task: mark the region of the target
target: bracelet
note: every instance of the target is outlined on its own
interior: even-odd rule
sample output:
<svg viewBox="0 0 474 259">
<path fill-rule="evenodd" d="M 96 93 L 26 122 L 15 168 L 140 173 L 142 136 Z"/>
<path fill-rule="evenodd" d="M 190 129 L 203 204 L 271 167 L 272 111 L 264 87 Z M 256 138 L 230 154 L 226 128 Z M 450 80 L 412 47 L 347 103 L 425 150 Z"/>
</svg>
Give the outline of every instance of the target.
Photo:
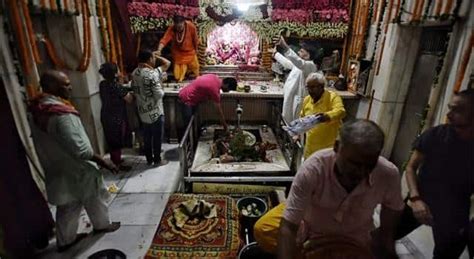
<svg viewBox="0 0 474 259">
<path fill-rule="evenodd" d="M 422 200 L 420 196 L 412 196 L 414 197 L 410 197 L 407 199 L 411 202 L 420 201 Z"/>
</svg>

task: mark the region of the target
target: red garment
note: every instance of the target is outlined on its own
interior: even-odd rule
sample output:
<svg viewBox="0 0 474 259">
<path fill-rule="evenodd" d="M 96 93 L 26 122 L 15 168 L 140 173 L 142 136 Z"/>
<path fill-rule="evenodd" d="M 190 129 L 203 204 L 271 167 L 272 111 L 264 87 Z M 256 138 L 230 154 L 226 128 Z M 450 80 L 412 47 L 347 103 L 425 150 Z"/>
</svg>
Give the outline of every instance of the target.
<svg viewBox="0 0 474 259">
<path fill-rule="evenodd" d="M 220 93 L 222 81 L 217 75 L 213 74 L 207 74 L 198 77 L 193 81 L 189 84 L 180 90 L 179 95 L 180 100 L 187 105 L 191 106 L 195 106 L 204 101 L 211 100 L 216 103 L 220 103 Z"/>
<path fill-rule="evenodd" d="M 74 114 L 79 116 L 79 112 L 75 108 L 70 102 L 59 97 L 54 98 L 59 102 L 55 103 L 44 103 L 44 99 L 49 97 L 51 95 L 43 94 L 32 100 L 30 106 L 30 110 L 33 114 L 34 122 L 38 125 L 40 129 L 46 131 L 49 119 L 51 115 Z"/>
</svg>

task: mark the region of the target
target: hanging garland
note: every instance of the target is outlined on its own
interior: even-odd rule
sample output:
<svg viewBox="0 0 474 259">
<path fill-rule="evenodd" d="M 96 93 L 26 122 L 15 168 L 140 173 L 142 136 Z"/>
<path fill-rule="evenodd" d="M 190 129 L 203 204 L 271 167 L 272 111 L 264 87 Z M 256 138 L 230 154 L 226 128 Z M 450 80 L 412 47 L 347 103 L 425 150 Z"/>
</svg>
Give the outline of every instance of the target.
<svg viewBox="0 0 474 259">
<path fill-rule="evenodd" d="M 17 1 L 15 0 L 9 0 L 9 6 L 13 7 L 14 8 L 10 8 L 10 14 L 12 18 L 13 22 L 13 26 L 16 33 L 18 45 L 19 45 L 21 62 L 24 71 L 27 76 L 31 73 L 31 63 L 30 58 L 28 54 L 28 50 L 26 44 L 26 40 L 24 35 L 23 30 L 22 24 L 19 12 L 19 10 L 17 7 Z"/>
<path fill-rule="evenodd" d="M 130 19 L 131 29 L 133 33 L 140 33 L 166 28 L 171 25 L 172 25 L 172 19 L 156 18 L 150 18 L 135 16 L 131 16 Z"/>
<path fill-rule="evenodd" d="M 107 29 L 107 33 L 109 41 L 110 46 L 109 51 L 110 49 L 110 57 L 109 62 L 115 63 L 117 62 L 116 49 L 114 35 L 114 31 L 113 27 L 112 20 L 110 5 L 110 0 L 105 0 L 106 6 L 106 11 Z"/>
<path fill-rule="evenodd" d="M 76 69 L 77 71 L 84 72 L 86 71 L 89 65 L 91 52 L 91 38 L 89 20 L 89 12 L 88 7 L 86 2 L 84 1 L 82 6 L 83 14 L 82 13 L 83 21 L 83 54 L 80 62 L 78 67 Z"/>
<path fill-rule="evenodd" d="M 106 27 L 104 19 L 103 0 L 98 0 L 97 5 L 97 12 L 99 23 L 101 37 L 102 49 L 104 56 L 107 61 L 110 60 L 110 54 L 108 45 L 107 40 L 107 34 Z"/>
<path fill-rule="evenodd" d="M 37 45 L 37 41 L 36 38 L 29 13 L 28 7 L 26 2 L 22 0 L 21 3 L 22 11 L 25 18 L 25 23 L 30 41 L 30 43 L 34 59 L 36 64 L 41 64 L 42 62 Z"/>
<path fill-rule="evenodd" d="M 445 55 L 446 55 L 450 40 L 451 34 L 451 32 L 448 32 L 446 38 L 445 43 L 441 52 L 438 56 L 438 62 L 436 67 L 435 70 L 436 73 L 433 79 L 433 87 L 434 89 L 437 85 L 439 81 L 439 77 L 444 65 Z"/>
<path fill-rule="evenodd" d="M 74 0 L 75 7 L 76 11 L 76 14 L 79 15 L 81 14 L 81 0 Z"/>
<path fill-rule="evenodd" d="M 469 62 L 472 51 L 472 49 L 474 46 L 474 33 L 471 33 L 471 35 L 469 39 L 469 42 L 464 53 L 463 54 L 460 67 L 458 70 L 458 75 L 456 76 L 457 80 L 455 82 L 454 88 L 454 92 L 458 92 L 460 90 L 462 82 L 464 79 L 466 69 Z"/>
<path fill-rule="evenodd" d="M 14 30 L 13 21 L 12 19 L 3 19 L 3 23 L 0 25 L 4 27 L 5 34 L 7 39 L 8 45 L 11 50 L 11 54 L 13 67 L 14 72 L 17 78 L 20 85 L 23 86 L 25 81 L 24 74 L 20 71 L 22 71 L 22 66 L 21 57 L 19 57 L 18 45 L 18 41 L 15 39 L 14 34 L 15 34 L 13 30 Z M 4 8 L 0 13 L 1 13 L 4 17 L 8 15 L 7 12 L 9 11 Z"/>
<path fill-rule="evenodd" d="M 432 4 L 433 0 L 428 0 L 428 2 L 426 6 L 425 7 L 424 13 L 423 16 L 423 21 L 427 19 L 428 16 L 429 18 L 428 12 L 429 14 L 429 10 Z"/>
<path fill-rule="evenodd" d="M 117 64 L 120 70 L 120 73 L 125 73 L 123 62 L 122 53 L 122 48 L 121 43 L 120 36 L 118 31 L 116 31 L 115 36 L 115 42 L 117 42 L 117 46 L 116 44 L 117 50 Z"/>
<path fill-rule="evenodd" d="M 367 54 L 367 41 L 369 33 L 369 29 L 368 27 L 365 31 L 364 37 L 363 46 L 362 45 L 363 51 L 360 53 L 363 53 L 365 57 Z M 377 0 L 372 0 L 370 1 L 369 10 L 368 21 L 371 22 L 373 17 L 373 13 L 374 5 Z"/>
<path fill-rule="evenodd" d="M 201 10 L 197 7 L 179 5 L 175 4 L 161 3 L 135 2 L 127 4 L 127 9 L 130 16 L 135 16 L 152 18 L 156 18 L 171 19 L 175 15 L 179 15 L 188 18 L 193 19 L 199 16 Z"/>
<path fill-rule="evenodd" d="M 39 37 L 39 41 L 45 44 L 46 49 L 47 53 L 53 64 L 56 69 L 70 69 L 58 56 L 56 52 L 54 47 L 51 42 L 46 36 L 42 35 L 43 36 Z"/>
<path fill-rule="evenodd" d="M 453 9 L 453 0 L 448 0 L 443 9 L 443 1 L 436 1 L 432 11 L 433 15 L 429 15 L 430 9 L 433 4 L 432 0 L 428 0 L 428 2 L 425 6 L 424 14 L 422 16 L 423 10 L 423 5 L 425 4 L 425 0 L 415 3 L 415 8 L 412 13 L 411 11 L 406 9 L 409 8 L 405 6 L 406 0 L 403 1 L 397 13 L 397 19 L 394 21 L 397 23 L 407 22 L 409 20 L 410 23 L 423 23 L 427 21 L 442 21 L 449 20 L 455 21 L 458 17 L 458 13 L 462 0 L 457 0 L 455 5 Z M 402 14 L 407 14 L 411 17 L 405 21 L 402 21 Z"/>
<path fill-rule="evenodd" d="M 375 39 L 374 44 L 374 48 L 371 59 L 371 66 L 375 65 L 374 64 L 376 54 L 380 36 L 382 29 L 382 25 L 383 19 L 379 19 L 377 24 L 376 31 Z M 383 14 L 385 11 L 385 1 L 381 3 L 381 13 Z"/>
</svg>

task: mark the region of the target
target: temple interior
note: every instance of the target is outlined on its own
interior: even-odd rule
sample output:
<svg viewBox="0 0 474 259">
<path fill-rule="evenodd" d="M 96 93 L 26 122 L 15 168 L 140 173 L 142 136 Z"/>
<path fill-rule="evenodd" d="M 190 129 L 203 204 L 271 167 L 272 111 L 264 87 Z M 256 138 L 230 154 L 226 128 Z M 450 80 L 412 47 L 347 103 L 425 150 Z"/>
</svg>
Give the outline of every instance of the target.
<svg viewBox="0 0 474 259">
<path fill-rule="evenodd" d="M 0 259 L 29 258 L 237 258 L 241 259 L 292 258 L 394 258 L 413 259 L 436 258 L 474 258 L 474 31 L 474 0 L 63 0 L 0 0 L 0 66 L 1 102 L 2 164 L 6 165 L 0 174 L 0 205 L 5 208 L 0 217 Z"/>
</svg>

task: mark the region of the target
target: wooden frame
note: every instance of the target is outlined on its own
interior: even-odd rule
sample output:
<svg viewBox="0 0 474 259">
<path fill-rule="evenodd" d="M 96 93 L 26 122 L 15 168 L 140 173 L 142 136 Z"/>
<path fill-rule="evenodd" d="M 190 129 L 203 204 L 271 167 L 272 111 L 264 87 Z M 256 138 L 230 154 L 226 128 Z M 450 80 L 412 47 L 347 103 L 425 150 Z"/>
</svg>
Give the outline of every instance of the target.
<svg viewBox="0 0 474 259">
<path fill-rule="evenodd" d="M 358 79 L 360 66 L 360 62 L 359 61 L 350 59 L 348 63 L 347 72 L 347 87 L 349 91 L 356 93 L 357 91 Z"/>
</svg>

